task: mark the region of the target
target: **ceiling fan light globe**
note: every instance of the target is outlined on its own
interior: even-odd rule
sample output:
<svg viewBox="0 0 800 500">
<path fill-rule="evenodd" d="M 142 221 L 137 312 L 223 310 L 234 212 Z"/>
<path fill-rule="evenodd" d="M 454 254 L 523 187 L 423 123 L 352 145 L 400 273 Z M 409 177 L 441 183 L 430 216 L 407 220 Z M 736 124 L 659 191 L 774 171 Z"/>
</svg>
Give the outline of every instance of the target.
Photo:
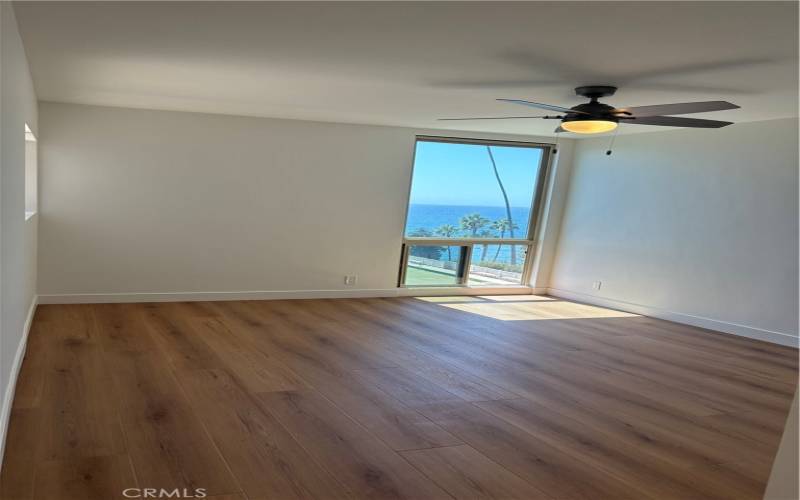
<svg viewBox="0 0 800 500">
<path fill-rule="evenodd" d="M 577 120 L 575 121 L 568 121 L 562 122 L 561 126 L 564 130 L 575 133 L 584 134 L 591 134 L 607 132 L 614 130 L 618 126 L 617 122 L 605 120 Z"/>
</svg>

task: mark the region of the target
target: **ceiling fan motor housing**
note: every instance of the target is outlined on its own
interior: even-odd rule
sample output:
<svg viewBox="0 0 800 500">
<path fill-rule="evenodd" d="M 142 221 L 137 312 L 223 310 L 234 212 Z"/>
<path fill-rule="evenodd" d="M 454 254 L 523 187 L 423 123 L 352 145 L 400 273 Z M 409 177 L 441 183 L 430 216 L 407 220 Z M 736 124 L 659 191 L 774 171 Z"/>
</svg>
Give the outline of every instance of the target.
<svg viewBox="0 0 800 500">
<path fill-rule="evenodd" d="M 582 86 L 574 88 L 576 95 L 577 95 L 589 98 L 593 100 L 599 99 L 600 97 L 604 97 L 614 95 L 618 87 L 613 86 L 591 85 L 589 86 Z"/>
<path fill-rule="evenodd" d="M 602 97 L 614 94 L 617 87 L 607 86 L 585 86 L 575 88 L 576 94 L 589 98 L 590 102 L 581 104 L 573 107 L 563 116 L 560 128 L 572 132 L 586 134 L 599 133 L 614 130 L 617 126 L 619 120 L 614 107 L 597 101 Z"/>
<path fill-rule="evenodd" d="M 571 121 L 594 120 L 601 119 L 605 121 L 609 121 L 618 122 L 619 120 L 613 112 L 616 109 L 612 106 L 598 102 L 594 100 L 593 101 L 572 107 L 571 110 L 577 111 L 574 113 L 567 113 L 562 121 L 567 122 Z"/>
</svg>

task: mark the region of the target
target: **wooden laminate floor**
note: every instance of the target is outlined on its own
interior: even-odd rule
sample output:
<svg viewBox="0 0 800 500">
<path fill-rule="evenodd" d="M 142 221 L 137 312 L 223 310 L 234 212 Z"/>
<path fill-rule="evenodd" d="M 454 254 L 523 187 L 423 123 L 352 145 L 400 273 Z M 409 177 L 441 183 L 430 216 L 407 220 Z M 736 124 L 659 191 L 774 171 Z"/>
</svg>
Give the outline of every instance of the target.
<svg viewBox="0 0 800 500">
<path fill-rule="evenodd" d="M 672 323 L 544 297 L 416 298 L 39 306 L 16 390 L 0 486 L 3 500 L 116 499 L 127 488 L 179 489 L 185 497 L 199 488 L 215 500 L 378 498 L 613 499 L 757 499 L 762 495 L 797 383 L 797 350 Z"/>
</svg>

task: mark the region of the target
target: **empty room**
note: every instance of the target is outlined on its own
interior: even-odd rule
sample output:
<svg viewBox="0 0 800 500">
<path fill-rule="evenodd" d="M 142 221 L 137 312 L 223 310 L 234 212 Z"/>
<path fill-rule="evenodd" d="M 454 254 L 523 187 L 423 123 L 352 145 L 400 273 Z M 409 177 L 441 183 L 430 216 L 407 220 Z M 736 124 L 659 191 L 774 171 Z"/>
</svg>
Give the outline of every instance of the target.
<svg viewBox="0 0 800 500">
<path fill-rule="evenodd" d="M 252 1 L 100 2 L 0 1 L 0 500 L 103 500 L 136 499 L 285 500 L 297 499 L 798 500 L 798 2 L 753 2 Z"/>
</svg>

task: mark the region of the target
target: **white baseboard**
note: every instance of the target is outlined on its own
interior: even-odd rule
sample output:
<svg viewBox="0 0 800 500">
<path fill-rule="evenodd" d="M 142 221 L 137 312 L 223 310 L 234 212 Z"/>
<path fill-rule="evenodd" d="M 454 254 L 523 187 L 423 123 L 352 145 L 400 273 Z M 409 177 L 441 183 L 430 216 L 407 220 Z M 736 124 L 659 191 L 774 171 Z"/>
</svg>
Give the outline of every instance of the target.
<svg viewBox="0 0 800 500">
<path fill-rule="evenodd" d="M 38 304 L 38 297 L 34 296 L 29 308 L 26 320 L 24 324 L 23 331 L 12 365 L 8 383 L 5 389 L 2 402 L 2 407 L 0 407 L 0 469 L 3 461 L 7 433 L 17 380 L 25 353 L 29 334 L 36 308 Z"/>
<path fill-rule="evenodd" d="M 87 294 L 40 294 L 37 301 L 41 304 L 120 303 L 155 302 L 210 301 L 303 299 L 388 297 L 407 296 L 472 295 L 530 294 L 534 288 L 520 286 L 518 287 L 503 287 L 491 288 L 487 287 L 439 288 L 432 287 L 422 288 L 360 289 L 338 290 L 267 291 L 190 292 L 150 293 L 109 293 Z"/>
<path fill-rule="evenodd" d="M 799 340 L 797 336 L 779 332 L 703 317 L 665 310 L 660 308 L 600 297 L 589 294 L 553 288 L 548 288 L 547 293 L 553 296 L 570 300 L 652 317 L 735 335 L 782 345 L 797 348 Z"/>
</svg>

